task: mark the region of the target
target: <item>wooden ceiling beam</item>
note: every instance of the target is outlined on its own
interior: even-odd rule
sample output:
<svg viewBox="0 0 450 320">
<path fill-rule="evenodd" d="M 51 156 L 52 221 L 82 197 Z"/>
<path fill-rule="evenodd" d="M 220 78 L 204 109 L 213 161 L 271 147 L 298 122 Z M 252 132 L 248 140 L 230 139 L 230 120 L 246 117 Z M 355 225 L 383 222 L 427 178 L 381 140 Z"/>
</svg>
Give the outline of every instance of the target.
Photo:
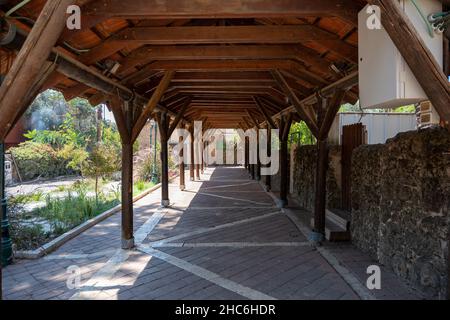
<svg viewBox="0 0 450 320">
<path fill-rule="evenodd" d="M 267 44 L 272 43 L 278 44 L 285 43 L 296 43 L 308 41 L 329 41 L 344 42 L 335 34 L 321 29 L 312 25 L 289 25 L 267 26 L 209 26 L 205 27 L 201 26 L 165 27 L 141 27 L 127 28 L 110 38 L 109 43 L 116 42 L 120 42 L 158 45 L 205 44 L 216 44 L 220 43 L 227 44 L 231 43 L 240 44 L 250 44 L 254 43 L 259 44 L 263 43 Z"/>
<path fill-rule="evenodd" d="M 272 0 L 242 0 L 228 1 L 225 6 L 222 2 L 214 0 L 137 0 L 129 1 L 115 0 L 94 1 L 83 8 L 83 14 L 90 15 L 102 15 L 110 17 L 160 19 L 197 18 L 246 18 L 269 17 L 290 17 L 313 16 L 334 16 L 339 17 L 350 23 L 357 25 L 357 14 L 361 8 L 356 1 L 350 0 L 316 0 L 312 1 L 308 0 L 280 1 L 276 2 Z"/>
<path fill-rule="evenodd" d="M 249 26 L 210 26 L 156 27 L 142 27 L 128 28 L 114 35 L 97 46 L 92 48 L 90 52 L 83 56 L 82 61 L 87 64 L 106 58 L 127 47 L 134 46 L 128 49 L 135 49 L 144 44 L 162 45 L 199 44 L 217 44 L 221 43 L 226 44 L 297 44 L 302 42 L 317 41 L 329 49 L 346 56 L 350 56 L 352 60 L 357 60 L 357 48 L 342 40 L 335 34 L 313 25 L 279 25 L 259 26 L 251 25 Z"/>
<path fill-rule="evenodd" d="M 272 83 L 273 79 L 269 72 L 261 71 L 245 72 L 247 71 L 226 71 L 218 72 L 202 71 L 198 72 L 180 71 L 175 76 L 172 82 L 197 81 L 197 82 L 202 81 L 210 83 L 211 82 L 233 82 L 237 81 L 244 82 L 252 82 L 254 81 L 263 82 L 263 81 Z"/>
<path fill-rule="evenodd" d="M 213 71 L 247 71 L 269 71 L 275 69 L 289 70 L 290 74 L 295 74 L 296 79 L 302 79 L 304 83 L 308 83 L 310 87 L 322 86 L 328 83 L 326 80 L 315 74 L 305 69 L 299 62 L 291 60 L 274 59 L 272 60 L 183 60 L 156 61 L 148 64 L 145 67 L 128 78 L 128 83 L 132 84 L 144 81 L 148 77 L 154 75 L 156 71 L 175 69 L 175 70 L 188 71 L 204 71 L 208 70 Z"/>
<path fill-rule="evenodd" d="M 119 75 L 125 73 L 139 65 L 144 65 L 154 60 L 183 60 L 200 59 L 204 60 L 211 59 L 297 59 L 306 64 L 311 66 L 322 74 L 326 74 L 330 73 L 329 62 L 321 57 L 311 49 L 298 45 L 238 45 L 232 46 L 212 45 L 204 46 L 206 45 L 194 46 L 190 45 L 184 46 L 153 46 L 145 46 L 135 50 L 129 55 L 120 61 L 121 65 L 117 73 Z"/>
</svg>

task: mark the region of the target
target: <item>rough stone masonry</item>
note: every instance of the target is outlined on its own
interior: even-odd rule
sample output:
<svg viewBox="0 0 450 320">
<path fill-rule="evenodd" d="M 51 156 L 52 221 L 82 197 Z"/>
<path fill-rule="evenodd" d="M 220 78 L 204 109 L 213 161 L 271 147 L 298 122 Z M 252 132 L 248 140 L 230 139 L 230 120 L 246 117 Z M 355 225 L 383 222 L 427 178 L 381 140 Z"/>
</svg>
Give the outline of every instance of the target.
<svg viewBox="0 0 450 320">
<path fill-rule="evenodd" d="M 447 130 L 440 128 L 429 128 L 424 130 L 401 133 L 381 145 L 362 145 L 354 151 L 352 161 L 352 240 L 358 247 L 368 252 L 381 263 L 392 268 L 396 274 L 408 281 L 428 297 L 433 298 L 445 299 L 447 295 L 449 266 L 449 224 L 450 188 L 450 135 Z"/>
</svg>

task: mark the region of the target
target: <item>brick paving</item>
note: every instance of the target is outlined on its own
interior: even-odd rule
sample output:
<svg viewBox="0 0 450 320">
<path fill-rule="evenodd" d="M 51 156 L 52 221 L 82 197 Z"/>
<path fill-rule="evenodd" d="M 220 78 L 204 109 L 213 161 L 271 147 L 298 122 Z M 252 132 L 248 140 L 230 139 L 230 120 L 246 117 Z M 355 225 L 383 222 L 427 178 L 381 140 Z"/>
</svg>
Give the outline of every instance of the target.
<svg viewBox="0 0 450 320">
<path fill-rule="evenodd" d="M 275 207 L 272 197 L 264 191 L 258 182 L 250 180 L 245 170 L 234 167 L 206 168 L 201 181 L 189 181 L 185 192 L 179 191 L 176 180 L 169 187 L 171 208 L 159 208 L 161 191 L 156 191 L 135 203 L 134 227 L 139 239 L 136 250 L 120 251 L 120 213 L 108 218 L 65 244 L 53 253 L 38 260 L 21 260 L 3 270 L 3 291 L 5 299 L 195 299 L 341 299 L 345 300 L 366 298 L 387 299 L 414 299 L 421 298 L 388 270 L 382 269 L 382 289 L 369 291 L 365 286 L 367 266 L 376 263 L 350 244 L 327 244 L 319 250 L 308 243 L 304 225 L 301 229 L 281 210 Z M 67 285 L 73 283 L 68 267 L 75 267 L 80 271 L 80 286 L 74 288 Z M 306 212 L 294 207 L 289 209 L 306 222 Z M 330 256 L 337 261 L 338 267 L 330 260 Z"/>
</svg>

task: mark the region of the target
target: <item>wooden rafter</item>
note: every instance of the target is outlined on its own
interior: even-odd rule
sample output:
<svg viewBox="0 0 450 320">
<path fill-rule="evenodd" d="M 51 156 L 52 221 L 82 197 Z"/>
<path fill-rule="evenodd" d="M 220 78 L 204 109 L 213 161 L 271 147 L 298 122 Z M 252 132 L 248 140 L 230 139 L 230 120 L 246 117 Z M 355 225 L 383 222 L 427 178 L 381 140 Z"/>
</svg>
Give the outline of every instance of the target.
<svg viewBox="0 0 450 320">
<path fill-rule="evenodd" d="M 225 5 L 223 3 L 213 0 L 172 0 L 165 2 L 154 0 L 136 0 L 128 2 L 124 2 L 120 0 L 105 0 L 101 1 L 96 1 L 88 5 L 83 8 L 86 15 L 99 15 L 111 17 L 124 17 L 128 18 L 145 17 L 156 19 L 166 19 L 187 17 L 192 18 L 223 18 L 288 17 L 311 16 L 337 16 L 356 25 L 356 16 L 359 8 L 353 0 L 316 0 L 312 2 L 309 0 L 301 0 L 276 2 L 269 0 L 240 0 L 229 2 Z"/>
<path fill-rule="evenodd" d="M 147 121 L 150 115 L 156 107 L 165 91 L 166 91 L 175 72 L 173 71 L 167 71 L 164 76 L 151 98 L 146 105 L 135 123 L 133 127 L 132 138 L 133 142 L 136 139 Z"/>
<path fill-rule="evenodd" d="M 302 102 L 298 98 L 294 91 L 292 89 L 287 83 L 284 77 L 279 70 L 275 70 L 272 74 L 285 94 L 289 99 L 292 104 L 299 115 L 306 124 L 313 134 L 316 136 L 318 135 L 319 129 L 315 120 L 311 118 L 309 114 L 305 110 Z"/>
<path fill-rule="evenodd" d="M 60 35 L 65 25 L 65 14 L 67 6 L 73 3 L 73 0 L 56 0 L 54 1 L 47 1 L 37 21 L 21 49 L 6 77 L 0 89 L 0 97 L 2 114 L 0 120 L 0 140 L 4 139 L 11 126 L 15 121 L 18 114 L 25 108 L 24 102 L 29 102 L 24 99 L 32 86 L 38 80 L 37 78 L 41 72 L 41 68 L 49 55 Z"/>
<path fill-rule="evenodd" d="M 272 129 L 276 129 L 277 127 L 275 123 L 271 117 L 268 113 L 263 103 L 260 99 L 259 97 L 255 96 L 254 99 L 255 103 L 260 111 L 263 115 L 267 122 L 271 127 Z"/>
<path fill-rule="evenodd" d="M 180 110 L 170 126 L 168 132 L 168 137 L 170 137 L 178 125 L 185 112 L 189 105 L 191 101 L 190 97 L 189 99 L 188 97 L 184 102 Z"/>
</svg>

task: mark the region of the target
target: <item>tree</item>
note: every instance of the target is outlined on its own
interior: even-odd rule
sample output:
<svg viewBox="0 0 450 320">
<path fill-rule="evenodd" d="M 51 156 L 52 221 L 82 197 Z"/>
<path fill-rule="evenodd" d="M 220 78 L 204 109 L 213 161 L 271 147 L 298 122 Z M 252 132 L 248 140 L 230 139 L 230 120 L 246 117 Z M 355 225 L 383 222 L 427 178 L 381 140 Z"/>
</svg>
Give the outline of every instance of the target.
<svg viewBox="0 0 450 320">
<path fill-rule="evenodd" d="M 307 126 L 305 122 L 301 121 L 299 122 L 293 123 L 290 130 L 290 134 L 297 143 L 301 145 L 307 145 L 314 144 L 315 142 L 315 138 L 312 133 Z"/>
<path fill-rule="evenodd" d="M 96 200 L 98 203 L 99 187 L 99 178 L 105 178 L 112 174 L 120 169 L 120 164 L 118 160 L 117 154 L 114 149 L 102 143 L 99 143 L 94 147 L 89 156 L 84 167 L 83 174 L 87 176 L 93 177 L 95 180 L 95 190 Z"/>
</svg>

